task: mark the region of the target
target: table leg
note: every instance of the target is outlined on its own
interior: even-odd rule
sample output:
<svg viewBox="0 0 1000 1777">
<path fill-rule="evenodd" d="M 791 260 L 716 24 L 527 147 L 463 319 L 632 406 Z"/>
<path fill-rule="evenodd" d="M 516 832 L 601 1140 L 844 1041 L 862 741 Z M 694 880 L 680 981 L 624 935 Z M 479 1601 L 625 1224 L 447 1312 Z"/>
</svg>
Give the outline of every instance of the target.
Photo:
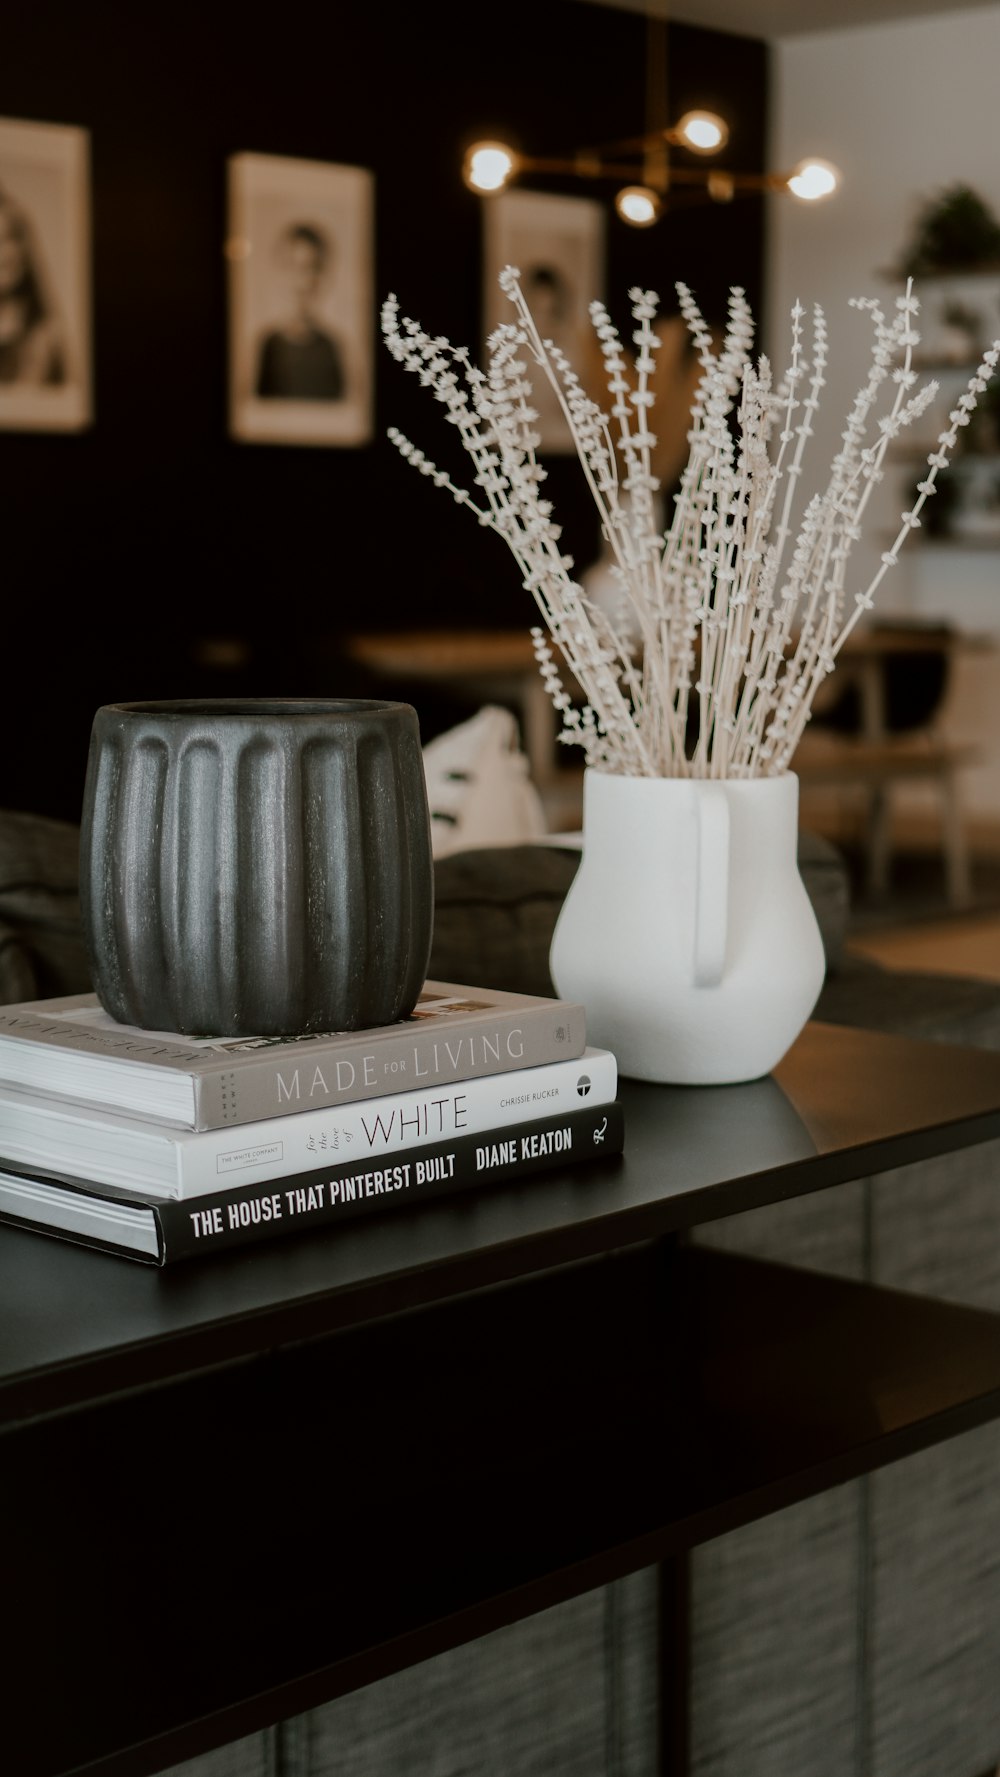
<svg viewBox="0 0 1000 1777">
<path fill-rule="evenodd" d="M 883 744 L 887 737 L 884 662 L 877 654 L 861 655 L 854 664 L 859 694 L 862 736 L 865 740 L 874 744 Z"/>
<path fill-rule="evenodd" d="M 539 673 L 523 677 L 520 684 L 523 730 L 523 744 L 536 788 L 543 790 L 551 786 L 556 770 L 557 728 L 556 712 Z"/>
<path fill-rule="evenodd" d="M 690 1559 L 687 1552 L 658 1564 L 658 1637 L 657 1666 L 659 1681 L 658 1777 L 687 1777 L 690 1765 L 689 1698 L 690 1666 Z"/>
<path fill-rule="evenodd" d="M 656 1662 L 658 1689 L 657 1777 L 688 1777 L 690 1766 L 691 1586 L 691 1555 L 687 1549 L 665 1558 L 657 1566 L 657 1639 Z M 680 1234 L 657 1241 L 658 1277 L 658 1301 L 664 1305 L 675 1297 L 676 1264 L 690 1243 L 688 1234 Z"/>
<path fill-rule="evenodd" d="M 888 894 L 891 838 L 890 805 L 890 791 L 887 784 L 879 783 L 872 788 L 869 798 L 867 846 L 867 886 L 871 897 L 881 899 Z"/>
<path fill-rule="evenodd" d="M 946 771 L 941 778 L 942 802 L 942 827 L 948 904 L 955 909 L 969 906 L 971 898 L 971 883 L 967 840 L 955 775 Z"/>
</svg>

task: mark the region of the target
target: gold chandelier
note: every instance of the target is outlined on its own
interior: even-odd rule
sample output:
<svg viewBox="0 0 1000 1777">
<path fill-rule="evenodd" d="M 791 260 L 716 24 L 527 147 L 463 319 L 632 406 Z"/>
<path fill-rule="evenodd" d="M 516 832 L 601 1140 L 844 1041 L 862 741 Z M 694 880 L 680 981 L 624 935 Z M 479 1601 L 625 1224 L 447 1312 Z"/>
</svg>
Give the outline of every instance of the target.
<svg viewBox="0 0 1000 1777">
<path fill-rule="evenodd" d="M 709 111 L 691 110 L 672 125 L 666 123 L 666 21 L 647 18 L 646 94 L 646 130 L 639 136 L 577 150 L 565 157 L 527 156 L 501 140 L 474 141 L 465 152 L 461 176 L 468 188 L 485 198 L 505 189 L 524 174 L 569 176 L 588 180 L 620 183 L 614 201 L 617 214 L 630 226 L 645 227 L 657 222 L 669 200 L 681 196 L 724 204 L 745 193 L 786 192 L 803 201 L 816 201 L 837 190 L 840 175 L 829 162 L 810 156 L 786 172 L 741 172 L 711 164 L 675 163 L 670 149 L 677 148 L 708 158 L 724 149 L 730 131 L 724 119 Z"/>
</svg>

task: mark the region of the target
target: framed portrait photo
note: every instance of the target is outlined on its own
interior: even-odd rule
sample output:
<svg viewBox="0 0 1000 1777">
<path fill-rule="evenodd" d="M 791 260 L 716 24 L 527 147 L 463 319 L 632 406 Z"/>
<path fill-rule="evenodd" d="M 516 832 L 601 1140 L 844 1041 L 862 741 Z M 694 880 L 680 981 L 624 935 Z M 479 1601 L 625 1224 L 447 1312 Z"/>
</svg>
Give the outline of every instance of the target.
<svg viewBox="0 0 1000 1777">
<path fill-rule="evenodd" d="M 589 309 L 591 301 L 605 299 L 605 212 L 603 204 L 591 199 L 530 192 L 500 192 L 484 202 L 484 265 L 483 316 L 487 337 L 500 323 L 514 319 L 512 306 L 499 287 L 498 277 L 506 265 L 516 266 L 521 274 L 521 287 L 543 339 L 550 338 L 565 353 L 575 371 L 581 375 L 595 348 Z M 532 405 L 537 409 L 541 453 L 570 454 L 576 450 L 553 388 L 535 364 L 529 362 L 527 374 L 532 386 Z"/>
<path fill-rule="evenodd" d="M 0 430 L 79 431 L 92 421 L 89 159 L 89 133 L 77 127 L 0 118 Z"/>
<path fill-rule="evenodd" d="M 231 157 L 228 164 L 229 360 L 230 435 L 242 441 L 327 446 L 358 446 L 371 441 L 373 426 L 373 235 L 374 177 L 368 170 L 352 166 L 246 153 Z"/>
</svg>

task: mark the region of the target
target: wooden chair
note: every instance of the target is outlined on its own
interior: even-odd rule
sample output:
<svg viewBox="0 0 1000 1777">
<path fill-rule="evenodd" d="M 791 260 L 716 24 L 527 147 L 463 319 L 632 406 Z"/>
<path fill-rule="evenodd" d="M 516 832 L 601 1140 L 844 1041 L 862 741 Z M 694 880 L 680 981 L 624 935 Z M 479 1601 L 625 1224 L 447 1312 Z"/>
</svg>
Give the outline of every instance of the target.
<svg viewBox="0 0 1000 1777">
<path fill-rule="evenodd" d="M 961 801 L 960 773 L 976 756 L 975 748 L 950 744 L 939 723 L 948 690 L 957 634 L 950 626 L 874 623 L 845 649 L 833 679 L 843 679 L 834 701 L 816 711 L 796 755 L 795 766 L 803 788 L 822 786 L 856 789 L 864 796 L 866 885 L 869 895 L 883 899 L 889 888 L 892 841 L 892 800 L 895 789 L 920 780 L 932 784 L 938 796 L 946 893 L 949 905 L 959 909 L 970 901 L 970 868 Z"/>
</svg>

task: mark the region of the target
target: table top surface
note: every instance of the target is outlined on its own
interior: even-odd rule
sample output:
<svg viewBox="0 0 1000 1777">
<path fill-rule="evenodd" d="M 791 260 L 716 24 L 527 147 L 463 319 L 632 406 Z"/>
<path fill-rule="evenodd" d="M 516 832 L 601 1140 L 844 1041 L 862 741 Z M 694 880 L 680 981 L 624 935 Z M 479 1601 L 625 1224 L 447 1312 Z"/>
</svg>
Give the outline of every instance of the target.
<svg viewBox="0 0 1000 1777">
<path fill-rule="evenodd" d="M 347 652 L 361 663 L 385 672 L 445 675 L 538 672 L 538 665 L 530 633 L 530 620 L 523 627 L 509 630 L 447 630 L 358 633 L 344 638 Z"/>
<path fill-rule="evenodd" d="M 75 1408 L 125 1388 L 141 1387 L 268 1350 L 288 1341 L 317 1336 L 707 1223 L 724 1216 L 1000 1136 L 1000 1055 L 811 1022 L 770 1077 L 741 1086 L 687 1088 L 620 1082 L 626 1117 L 625 1154 L 616 1160 L 555 1169 L 517 1184 L 496 1185 L 303 1236 L 288 1236 L 159 1269 L 9 1226 L 0 1226 L 0 1428 L 40 1413 Z"/>
<path fill-rule="evenodd" d="M 529 617 L 523 626 L 514 629 L 389 631 L 353 633 L 344 639 L 348 652 L 361 663 L 385 672 L 443 675 L 537 671 Z M 902 621 L 894 624 L 859 625 L 851 633 L 842 648 L 842 658 L 878 661 L 893 653 L 987 652 L 996 648 L 995 638 L 987 634 L 962 630 L 953 626 Z"/>
</svg>

